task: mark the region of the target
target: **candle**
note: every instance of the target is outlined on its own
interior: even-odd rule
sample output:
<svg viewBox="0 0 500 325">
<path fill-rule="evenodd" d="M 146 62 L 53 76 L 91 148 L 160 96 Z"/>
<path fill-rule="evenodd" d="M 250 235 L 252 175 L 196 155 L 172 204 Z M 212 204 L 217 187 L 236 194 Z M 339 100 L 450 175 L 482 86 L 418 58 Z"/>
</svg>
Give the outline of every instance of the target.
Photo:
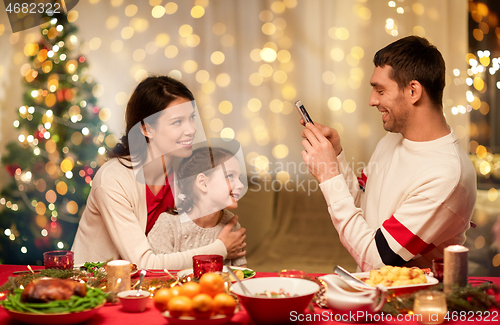
<svg viewBox="0 0 500 325">
<path fill-rule="evenodd" d="M 444 318 L 447 312 L 446 296 L 445 293 L 437 291 L 425 290 L 418 292 L 415 296 L 413 312 L 414 312 L 417 322 L 424 324 L 440 324 L 444 322 Z"/>
<path fill-rule="evenodd" d="M 114 260 L 107 263 L 106 267 L 107 275 L 107 286 L 108 292 L 117 293 L 123 291 L 130 290 L 131 288 L 130 272 L 131 268 L 131 264 L 129 261 L 121 260 Z"/>
<path fill-rule="evenodd" d="M 445 291 L 449 291 L 451 287 L 456 286 L 464 286 L 467 284 L 468 266 L 468 248 L 460 245 L 454 245 L 444 248 L 444 269 L 443 282 L 445 287 Z"/>
</svg>

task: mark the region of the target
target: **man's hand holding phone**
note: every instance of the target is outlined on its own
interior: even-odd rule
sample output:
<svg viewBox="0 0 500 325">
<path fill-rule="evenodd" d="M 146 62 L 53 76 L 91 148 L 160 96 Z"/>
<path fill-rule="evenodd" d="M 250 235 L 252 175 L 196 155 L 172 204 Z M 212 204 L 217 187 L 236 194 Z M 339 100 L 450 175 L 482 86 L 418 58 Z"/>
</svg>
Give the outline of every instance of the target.
<svg viewBox="0 0 500 325">
<path fill-rule="evenodd" d="M 306 127 L 306 123 L 310 123 L 314 125 L 321 133 L 332 145 L 337 155 L 342 151 L 339 134 L 336 130 L 323 125 L 318 123 L 313 123 L 305 107 L 299 99 L 295 104 L 295 105 L 299 113 L 302 117 L 300 121 L 301 124 Z M 307 128 L 302 131 L 302 137 L 307 138 L 305 131 Z"/>
<path fill-rule="evenodd" d="M 314 124 L 303 104 L 298 100 L 295 105 L 301 117 L 301 124 L 306 127 L 302 132 L 302 137 L 306 138 L 302 142 L 304 149 L 301 154 L 311 174 L 321 183 L 322 183 L 340 174 L 337 156 L 341 149 L 339 136 L 337 131 L 320 124 Z"/>
<path fill-rule="evenodd" d="M 310 172 L 320 183 L 320 184 L 340 174 L 339 165 L 337 158 L 337 155 L 331 143 L 321 132 L 315 125 L 308 123 L 302 133 L 305 138 L 302 142 L 305 150 L 301 151 L 302 157 Z"/>
<path fill-rule="evenodd" d="M 304 123 L 309 123 L 314 124 L 314 123 L 310 117 L 305 107 L 300 100 L 295 101 L 295 105 L 298 111 L 302 118 L 305 122 Z M 302 124 L 304 125 L 306 124 Z"/>
</svg>

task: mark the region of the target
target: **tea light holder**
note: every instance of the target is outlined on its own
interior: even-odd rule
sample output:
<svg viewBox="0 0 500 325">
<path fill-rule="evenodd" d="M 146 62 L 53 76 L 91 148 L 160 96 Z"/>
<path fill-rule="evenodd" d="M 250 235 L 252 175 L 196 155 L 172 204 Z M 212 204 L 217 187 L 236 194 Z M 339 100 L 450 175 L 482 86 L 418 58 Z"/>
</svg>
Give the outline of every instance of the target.
<svg viewBox="0 0 500 325">
<path fill-rule="evenodd" d="M 451 290 L 449 289 L 454 286 L 458 286 L 462 287 L 467 285 L 468 265 L 468 253 L 469 249 L 463 246 L 459 245 L 452 245 L 444 248 L 444 261 L 443 280 L 445 291 Z"/>
<path fill-rule="evenodd" d="M 131 282 L 130 271 L 131 269 L 129 261 L 121 260 L 114 260 L 106 263 L 107 281 L 107 291 L 111 293 L 116 293 L 132 289 L 131 288 Z"/>
<path fill-rule="evenodd" d="M 415 293 L 415 298 L 414 303 L 413 312 L 418 323 L 423 324 L 440 324 L 444 322 L 444 318 L 447 312 L 446 296 L 445 292 L 426 290 Z"/>
<path fill-rule="evenodd" d="M 193 258 L 193 272 L 195 278 L 200 278 L 203 274 L 211 272 L 222 272 L 223 268 L 223 257 L 220 255 L 194 255 Z"/>
<path fill-rule="evenodd" d="M 45 269 L 73 269 L 74 265 L 74 252 L 67 250 L 56 250 L 54 251 L 48 251 L 43 254 L 44 262 Z"/>
</svg>

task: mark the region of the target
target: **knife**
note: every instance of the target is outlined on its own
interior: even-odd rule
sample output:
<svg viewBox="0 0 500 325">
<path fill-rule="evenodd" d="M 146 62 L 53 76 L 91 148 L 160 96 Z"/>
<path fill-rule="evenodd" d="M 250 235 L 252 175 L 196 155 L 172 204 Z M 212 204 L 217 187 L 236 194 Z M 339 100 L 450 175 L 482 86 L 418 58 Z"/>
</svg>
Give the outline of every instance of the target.
<svg viewBox="0 0 500 325">
<path fill-rule="evenodd" d="M 348 280 L 354 281 L 357 285 L 360 285 L 367 288 L 372 288 L 364 282 L 353 275 L 342 267 L 337 265 L 336 267 L 335 265 L 334 271 L 335 273 Z"/>
</svg>

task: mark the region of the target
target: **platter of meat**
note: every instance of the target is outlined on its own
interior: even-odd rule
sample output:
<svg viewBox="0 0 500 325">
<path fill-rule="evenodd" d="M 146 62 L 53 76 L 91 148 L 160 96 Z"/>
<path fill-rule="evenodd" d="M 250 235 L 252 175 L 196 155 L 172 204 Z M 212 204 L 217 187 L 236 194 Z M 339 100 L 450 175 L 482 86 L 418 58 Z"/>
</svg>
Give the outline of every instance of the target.
<svg viewBox="0 0 500 325">
<path fill-rule="evenodd" d="M 105 293 L 98 289 L 89 289 L 85 284 L 69 279 L 47 278 L 38 278 L 29 283 L 24 289 L 17 289 L 4 300 L 1 304 L 9 315 L 9 316 L 18 321 L 31 324 L 73 324 L 80 323 L 94 316 L 105 303 Z"/>
</svg>

